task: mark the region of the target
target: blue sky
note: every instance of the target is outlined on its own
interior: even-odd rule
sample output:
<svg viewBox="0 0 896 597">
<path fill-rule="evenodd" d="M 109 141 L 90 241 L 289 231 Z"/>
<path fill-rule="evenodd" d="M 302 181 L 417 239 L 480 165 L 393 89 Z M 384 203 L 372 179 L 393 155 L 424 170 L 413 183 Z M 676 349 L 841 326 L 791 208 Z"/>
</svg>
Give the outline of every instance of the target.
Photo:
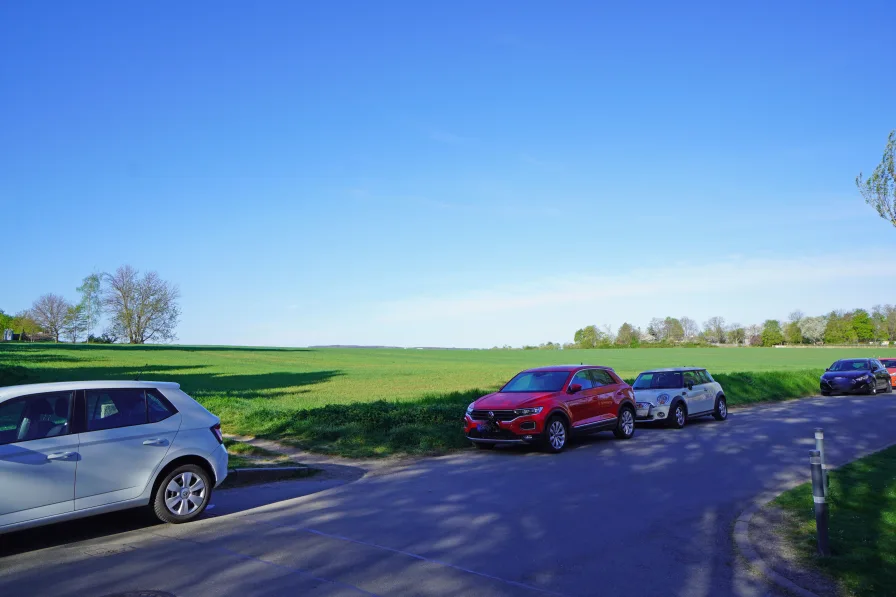
<svg viewBox="0 0 896 597">
<path fill-rule="evenodd" d="M 748 325 L 799 308 L 809 313 L 896 301 L 896 283 L 891 268 L 896 231 L 864 204 L 852 181 L 878 163 L 896 118 L 892 44 L 893 2 L 632 3 L 606 8 L 591 2 L 270 2 L 255 6 L 237 2 L 149 3 L 3 3 L 0 12 L 0 195 L 5 225 L 0 308 L 15 313 L 48 291 L 74 298 L 82 276 L 126 264 L 154 271 L 181 287 L 183 316 L 177 333 L 182 343 L 304 345 L 337 343 L 474 346 L 570 341 L 576 328 L 589 324 L 647 323 L 651 317 L 687 315 L 701 322 L 714 314 Z"/>
</svg>

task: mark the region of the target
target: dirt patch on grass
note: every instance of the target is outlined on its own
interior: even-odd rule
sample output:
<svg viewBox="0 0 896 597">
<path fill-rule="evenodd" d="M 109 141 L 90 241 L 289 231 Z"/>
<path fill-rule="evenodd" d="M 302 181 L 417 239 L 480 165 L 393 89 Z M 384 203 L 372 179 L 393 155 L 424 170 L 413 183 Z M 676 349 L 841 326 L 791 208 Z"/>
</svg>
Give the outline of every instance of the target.
<svg viewBox="0 0 896 597">
<path fill-rule="evenodd" d="M 849 594 L 841 589 L 834 580 L 816 567 L 814 562 L 803 557 L 792 545 L 789 538 L 797 526 L 797 522 L 793 516 L 778 507 L 768 505 L 754 515 L 749 526 L 750 539 L 756 551 L 767 564 L 778 573 L 798 585 L 822 597 L 841 597 Z"/>
</svg>

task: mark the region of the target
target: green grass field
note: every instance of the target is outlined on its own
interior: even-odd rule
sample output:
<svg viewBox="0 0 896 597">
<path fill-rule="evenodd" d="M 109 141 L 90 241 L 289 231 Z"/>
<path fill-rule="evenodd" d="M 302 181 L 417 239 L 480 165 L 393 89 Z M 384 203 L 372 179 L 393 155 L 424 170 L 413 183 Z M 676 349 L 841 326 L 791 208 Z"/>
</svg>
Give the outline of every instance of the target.
<svg viewBox="0 0 896 597">
<path fill-rule="evenodd" d="M 375 349 L 293 349 L 225 347 L 40 345 L 0 343 L 0 385 L 68 380 L 105 379 L 140 379 L 178 381 L 183 389 L 221 417 L 225 431 L 287 440 L 314 450 L 349 455 L 375 455 L 395 452 L 434 453 L 466 445 L 458 430 L 464 407 L 479 395 L 493 390 L 523 368 L 564 363 L 581 363 L 612 366 L 622 377 L 630 379 L 646 368 L 670 366 L 705 366 L 724 386 L 731 405 L 807 395 L 816 391 L 819 373 L 836 359 L 849 356 L 896 356 L 896 349 L 829 349 L 691 348 L 547 351 L 479 351 Z"/>
<path fill-rule="evenodd" d="M 791 512 L 793 523 L 786 531 L 804 560 L 823 569 L 835 578 L 848 595 L 896 595 L 896 447 L 892 447 L 831 472 L 829 480 L 831 558 L 819 558 L 816 554 L 816 535 L 811 484 L 807 483 L 781 495 L 772 504 Z"/>
</svg>

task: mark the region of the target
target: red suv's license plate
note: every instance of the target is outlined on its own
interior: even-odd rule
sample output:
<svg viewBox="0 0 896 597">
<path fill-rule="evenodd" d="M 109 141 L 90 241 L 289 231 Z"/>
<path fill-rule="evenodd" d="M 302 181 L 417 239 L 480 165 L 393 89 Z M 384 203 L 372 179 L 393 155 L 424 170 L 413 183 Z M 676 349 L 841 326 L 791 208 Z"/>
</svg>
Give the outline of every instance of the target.
<svg viewBox="0 0 896 597">
<path fill-rule="evenodd" d="M 481 433 L 493 432 L 498 430 L 492 424 L 488 423 L 479 423 L 477 426 L 477 430 Z"/>
</svg>

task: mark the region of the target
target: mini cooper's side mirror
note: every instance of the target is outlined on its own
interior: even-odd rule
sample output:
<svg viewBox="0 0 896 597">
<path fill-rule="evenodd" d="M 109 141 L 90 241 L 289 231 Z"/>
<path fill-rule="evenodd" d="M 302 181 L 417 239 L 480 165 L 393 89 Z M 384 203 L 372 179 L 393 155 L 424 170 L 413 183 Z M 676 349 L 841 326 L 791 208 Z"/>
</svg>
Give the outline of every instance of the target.
<svg viewBox="0 0 896 597">
<path fill-rule="evenodd" d="M 569 394 L 573 394 L 578 392 L 581 391 L 582 387 L 580 384 L 570 384 L 567 391 Z"/>
<path fill-rule="evenodd" d="M 693 384 L 692 382 L 688 382 L 686 385 L 687 389 L 689 390 L 693 390 Z"/>
</svg>

